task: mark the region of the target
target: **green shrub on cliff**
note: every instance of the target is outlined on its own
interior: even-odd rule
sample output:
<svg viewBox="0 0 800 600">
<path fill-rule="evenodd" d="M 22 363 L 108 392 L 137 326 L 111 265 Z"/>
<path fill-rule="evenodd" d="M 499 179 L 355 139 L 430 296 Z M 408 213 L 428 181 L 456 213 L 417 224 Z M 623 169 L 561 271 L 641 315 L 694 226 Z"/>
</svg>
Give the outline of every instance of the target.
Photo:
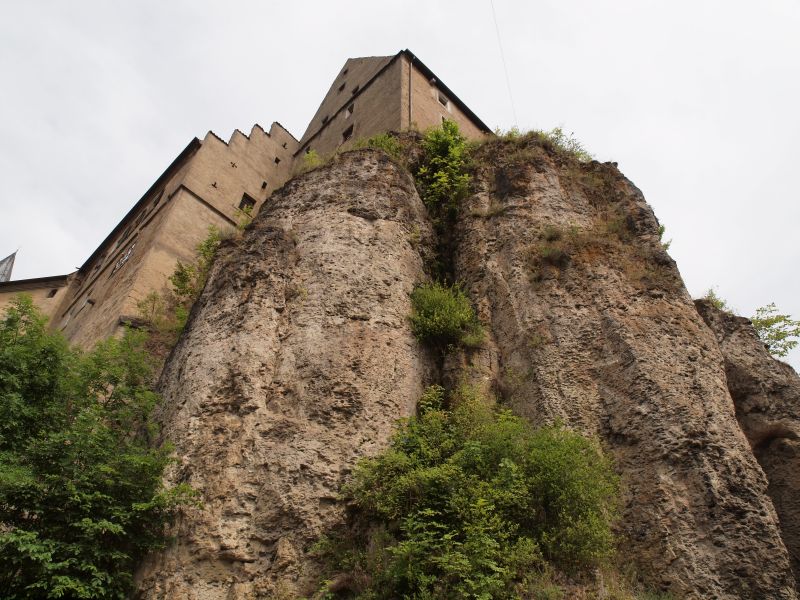
<svg viewBox="0 0 800 600">
<path fill-rule="evenodd" d="M 467 346 L 479 345 L 483 338 L 483 331 L 467 295 L 457 286 L 447 286 L 437 282 L 421 285 L 414 289 L 411 295 L 412 306 L 411 323 L 414 334 L 419 339 L 439 347 L 445 347 L 452 344 L 461 344 Z"/>
<path fill-rule="evenodd" d="M 228 234 L 211 225 L 208 230 L 207 236 L 196 246 L 194 259 L 189 262 L 177 261 L 175 269 L 168 279 L 173 287 L 163 293 L 152 291 L 137 303 L 139 318 L 146 323 L 149 333 L 147 344 L 148 349 L 153 355 L 165 358 L 178 339 L 186 324 L 192 307 L 202 292 L 222 241 Z M 236 227 L 240 234 L 248 225 L 253 216 L 251 210 L 241 210 L 240 227 Z"/>
<path fill-rule="evenodd" d="M 403 156 L 404 148 L 402 143 L 395 136 L 388 133 L 381 133 L 366 139 L 359 140 L 352 146 L 356 149 L 365 148 L 373 148 L 382 150 L 397 161 L 403 161 Z"/>
<path fill-rule="evenodd" d="M 149 389 L 150 361 L 143 349 L 143 334 L 131 331 L 121 339 L 108 339 L 86 354 L 69 348 L 61 336 L 47 331 L 46 322 L 27 297 L 19 297 L 0 320 L 0 584 L 4 598 L 125 598 L 130 588 L 134 566 L 145 553 L 164 543 L 164 525 L 186 490 L 164 491 L 160 479 L 167 461 L 168 448 L 153 448 L 148 444 L 153 433 L 150 417 L 157 396 Z"/>
<path fill-rule="evenodd" d="M 426 132 L 422 142 L 422 160 L 414 174 L 422 199 L 429 207 L 444 208 L 455 212 L 459 203 L 466 195 L 469 189 L 470 177 L 467 172 L 468 156 L 468 148 L 466 140 L 455 122 L 446 119 L 440 128 L 432 129 Z"/>
<path fill-rule="evenodd" d="M 435 387 L 428 390 L 419 404 L 419 415 L 402 424 L 388 450 L 374 458 L 361 461 L 346 492 L 372 527 L 327 543 L 337 569 L 350 571 L 349 592 L 362 599 L 407 598 L 520 598 L 535 590 L 539 575 L 549 562 L 569 571 L 592 569 L 612 554 L 613 542 L 611 523 L 616 514 L 618 481 L 597 443 L 557 424 L 536 430 L 509 412 L 491 407 L 470 388 L 461 388 L 450 397 L 450 408 L 445 406 L 443 389 Z"/>
</svg>

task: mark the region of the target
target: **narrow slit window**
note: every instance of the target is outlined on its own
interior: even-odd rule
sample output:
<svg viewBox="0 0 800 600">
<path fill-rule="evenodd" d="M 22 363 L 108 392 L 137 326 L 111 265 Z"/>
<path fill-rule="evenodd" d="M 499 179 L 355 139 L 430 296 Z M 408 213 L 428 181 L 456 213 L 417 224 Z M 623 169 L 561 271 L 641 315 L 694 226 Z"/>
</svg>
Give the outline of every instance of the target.
<svg viewBox="0 0 800 600">
<path fill-rule="evenodd" d="M 359 85 L 356 85 L 354 89 L 353 87 L 352 94 L 356 94 L 359 91 L 360 87 Z"/>
<path fill-rule="evenodd" d="M 342 141 L 343 143 L 349 140 L 353 135 L 353 131 L 354 127 L 355 126 L 351 125 L 343 132 L 342 137 Z"/>
<path fill-rule="evenodd" d="M 47 297 L 48 298 L 52 298 L 57 294 L 58 290 L 59 289 L 52 289 L 48 292 Z"/>
<path fill-rule="evenodd" d="M 339 86 L 338 91 L 339 93 L 343 91 L 346 86 L 346 82 L 344 82 Z"/>
<path fill-rule="evenodd" d="M 322 122 L 323 125 L 327 124 L 328 120 L 329 120 L 329 116 L 327 115 L 323 117 Z"/>
<path fill-rule="evenodd" d="M 347 119 L 353 114 L 354 110 L 354 104 L 350 104 L 347 108 L 345 112 L 344 118 Z"/>
</svg>

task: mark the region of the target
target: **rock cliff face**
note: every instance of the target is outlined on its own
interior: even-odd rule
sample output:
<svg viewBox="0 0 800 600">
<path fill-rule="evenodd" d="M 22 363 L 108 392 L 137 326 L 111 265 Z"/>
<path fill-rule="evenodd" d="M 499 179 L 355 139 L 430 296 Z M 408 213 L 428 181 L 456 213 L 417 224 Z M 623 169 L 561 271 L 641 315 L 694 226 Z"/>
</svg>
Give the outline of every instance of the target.
<svg viewBox="0 0 800 600">
<path fill-rule="evenodd" d="M 735 406 L 737 419 L 769 481 L 768 493 L 778 513 L 784 541 L 790 554 L 795 578 L 800 574 L 800 377 L 791 367 L 773 358 L 758 338 L 749 320 L 718 310 L 706 300 L 697 300 L 696 304 L 699 312 L 716 336 L 724 358 L 728 385 Z"/>
<path fill-rule="evenodd" d="M 673 262 L 660 246 L 657 221 L 639 191 L 610 164 L 579 165 L 564 161 L 536 146 L 490 144 L 484 148 L 475 182 L 477 191 L 467 202 L 461 217 L 456 275 L 467 286 L 491 332 L 490 351 L 476 363 L 493 366 L 501 394 L 519 412 L 537 423 L 557 419 L 601 438 L 613 454 L 623 475 L 625 508 L 621 526 L 633 558 L 665 588 L 680 596 L 700 598 L 794 598 L 793 583 L 766 481 L 737 423 L 718 343 L 696 311 Z"/>
<path fill-rule="evenodd" d="M 268 597 L 273 591 L 288 599 L 305 595 L 319 584 L 304 555 L 325 529 L 342 518 L 337 498 L 340 486 L 359 456 L 374 453 L 387 443 L 397 419 L 411 414 L 428 376 L 425 357 L 407 326 L 411 290 L 423 276 L 420 251 L 431 239 L 426 214 L 410 176 L 377 151 L 347 154 L 334 164 L 302 176 L 272 196 L 238 246 L 227 248 L 216 264 L 186 332 L 162 374 L 165 407 L 165 436 L 174 443 L 180 463 L 170 472 L 169 481 L 189 483 L 200 492 L 202 507 L 187 512 L 177 527 L 177 544 L 147 562 L 138 575 L 142 598 L 223 599 Z"/>
<path fill-rule="evenodd" d="M 561 419 L 573 428 L 598 436 L 614 456 L 624 484 L 623 552 L 651 582 L 681 598 L 797 598 L 784 538 L 792 552 L 797 552 L 797 377 L 762 353 L 748 331 L 701 307 L 705 323 L 686 292 L 674 263 L 660 245 L 657 221 L 639 191 L 610 164 L 581 164 L 531 140 L 487 143 L 479 150 L 472 194 L 463 204 L 454 230 L 453 271 L 469 292 L 488 333 L 483 347 L 451 355 L 440 374 L 437 361 L 417 344 L 409 329 L 409 291 L 425 278 L 423 258 L 432 246 L 431 222 L 408 174 L 378 151 L 356 151 L 289 183 L 268 202 L 240 242 L 225 249 L 163 374 L 165 436 L 175 444 L 179 462 L 168 475 L 171 482 L 185 481 L 200 491 L 202 506 L 186 511 L 176 529 L 177 543 L 141 567 L 138 577 L 141 598 L 296 598 L 313 591 L 318 568 L 308 551 L 319 534 L 343 518 L 336 492 L 357 460 L 386 446 L 397 418 L 410 414 L 425 384 L 438 377 L 476 381 L 535 424 Z"/>
</svg>

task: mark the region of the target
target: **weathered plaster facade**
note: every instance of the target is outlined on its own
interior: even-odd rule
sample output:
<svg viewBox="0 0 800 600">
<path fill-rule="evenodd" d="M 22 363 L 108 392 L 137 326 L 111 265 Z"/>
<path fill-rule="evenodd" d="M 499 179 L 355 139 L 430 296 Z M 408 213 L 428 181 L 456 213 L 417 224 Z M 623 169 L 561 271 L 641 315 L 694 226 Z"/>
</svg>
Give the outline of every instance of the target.
<svg viewBox="0 0 800 600">
<path fill-rule="evenodd" d="M 455 120 L 468 138 L 478 138 L 491 132 L 414 54 L 405 49 L 393 56 L 348 59 L 337 75 L 300 142 L 277 122 L 266 132 L 256 124 L 248 136 L 236 129 L 227 143 L 210 131 L 203 140 L 193 139 L 78 270 L 70 275 L 0 283 L 0 311 L 20 292 L 30 293 L 36 305 L 50 318 L 51 327 L 61 330 L 69 341 L 87 347 L 118 332 L 124 323 L 138 315 L 137 304 L 152 291 L 164 291 L 178 261 L 193 261 L 197 245 L 206 237 L 210 226 L 232 230 L 242 217 L 241 209 L 249 204 L 256 213 L 273 192 L 289 180 L 295 167 L 310 148 L 325 156 L 378 133 L 439 126 L 444 118 Z"/>
</svg>

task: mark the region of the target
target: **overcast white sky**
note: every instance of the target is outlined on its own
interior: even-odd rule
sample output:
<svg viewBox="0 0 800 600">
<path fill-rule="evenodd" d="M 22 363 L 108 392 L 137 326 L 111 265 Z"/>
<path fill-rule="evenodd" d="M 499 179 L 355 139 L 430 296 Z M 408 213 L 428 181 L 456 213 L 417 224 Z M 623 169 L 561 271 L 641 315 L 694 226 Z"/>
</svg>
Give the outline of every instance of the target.
<svg viewBox="0 0 800 600">
<path fill-rule="evenodd" d="M 70 272 L 82 262 L 187 143 L 211 129 L 226 140 L 235 127 L 247 132 L 255 121 L 266 127 L 277 119 L 299 138 L 346 57 L 393 54 L 406 47 L 412 50 L 491 127 L 508 128 L 515 125 L 488 0 L 448 2 L 392 1 L 134 1 L 3 1 L 0 14 L 0 258 L 20 247 L 13 278 L 17 279 Z M 800 318 L 800 281 L 798 277 L 800 206 L 797 182 L 800 160 L 800 3 L 796 0 L 733 1 L 563 0 L 494 0 L 520 129 L 548 129 L 561 124 L 601 160 L 613 160 L 643 191 L 673 241 L 671 249 L 693 297 L 712 287 L 743 315 L 773 300 L 784 311 Z M 800 351 L 789 361 L 798 369 Z"/>
</svg>

